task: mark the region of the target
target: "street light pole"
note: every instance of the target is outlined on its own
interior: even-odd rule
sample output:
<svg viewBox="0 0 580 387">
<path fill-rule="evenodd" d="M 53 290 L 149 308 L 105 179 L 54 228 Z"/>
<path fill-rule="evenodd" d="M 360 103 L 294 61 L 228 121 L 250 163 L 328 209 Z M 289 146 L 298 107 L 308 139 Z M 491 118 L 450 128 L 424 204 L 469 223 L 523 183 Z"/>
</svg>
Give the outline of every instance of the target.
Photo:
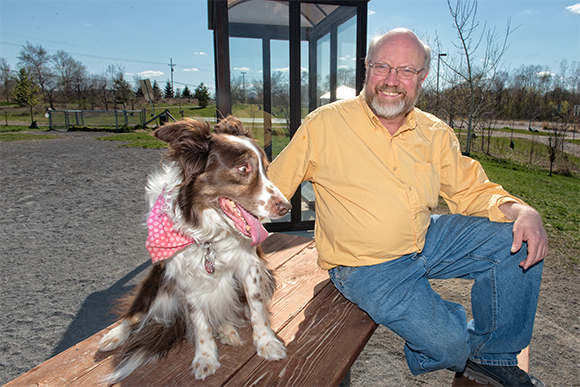
<svg viewBox="0 0 580 387">
<path fill-rule="evenodd" d="M 245 76 L 246 72 L 241 72 L 243 79 L 243 86 L 242 84 L 243 92 L 243 99 L 242 103 L 245 103 Z"/>
<path fill-rule="evenodd" d="M 441 57 L 446 56 L 448 55 L 445 53 L 440 53 L 439 55 L 438 53 L 437 70 L 437 86 L 436 95 L 436 116 L 439 116 L 439 79 L 440 63 Z"/>
</svg>

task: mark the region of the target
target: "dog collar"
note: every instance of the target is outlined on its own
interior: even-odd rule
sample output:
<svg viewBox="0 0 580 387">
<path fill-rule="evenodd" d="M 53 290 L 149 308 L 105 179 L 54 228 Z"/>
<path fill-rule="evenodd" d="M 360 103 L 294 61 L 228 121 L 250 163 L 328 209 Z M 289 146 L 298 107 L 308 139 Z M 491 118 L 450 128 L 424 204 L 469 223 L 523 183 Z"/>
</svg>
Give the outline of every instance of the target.
<svg viewBox="0 0 580 387">
<path fill-rule="evenodd" d="M 148 237 L 145 245 L 151 256 L 153 263 L 169 258 L 177 252 L 191 244 L 196 243 L 194 239 L 185 236 L 174 229 L 173 224 L 163 210 L 165 206 L 164 192 L 158 196 L 158 197 L 150 213 L 147 221 Z"/>
</svg>

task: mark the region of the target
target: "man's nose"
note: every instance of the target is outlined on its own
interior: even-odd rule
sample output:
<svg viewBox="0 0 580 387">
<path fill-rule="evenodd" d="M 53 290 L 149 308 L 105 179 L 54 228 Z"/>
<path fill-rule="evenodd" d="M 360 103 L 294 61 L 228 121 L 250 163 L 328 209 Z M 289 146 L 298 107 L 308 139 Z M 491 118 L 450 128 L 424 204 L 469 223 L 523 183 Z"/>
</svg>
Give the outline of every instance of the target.
<svg viewBox="0 0 580 387">
<path fill-rule="evenodd" d="M 397 72 L 395 68 L 392 68 L 388 75 L 385 76 L 382 83 L 391 86 L 395 86 L 399 84 L 400 80 L 397 75 Z"/>
</svg>

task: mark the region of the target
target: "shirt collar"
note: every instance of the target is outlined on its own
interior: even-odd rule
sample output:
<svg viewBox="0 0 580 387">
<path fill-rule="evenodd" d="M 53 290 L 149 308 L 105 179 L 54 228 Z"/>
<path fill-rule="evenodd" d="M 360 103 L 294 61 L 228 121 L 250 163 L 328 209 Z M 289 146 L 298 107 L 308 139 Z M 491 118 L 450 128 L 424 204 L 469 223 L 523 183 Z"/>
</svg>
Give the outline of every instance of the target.
<svg viewBox="0 0 580 387">
<path fill-rule="evenodd" d="M 364 94 L 361 92 L 358 97 L 359 98 L 359 102 L 363 109 L 365 114 L 376 130 L 380 130 L 388 133 L 378 118 L 370 108 L 364 97 Z M 405 123 L 403 124 L 395 134 L 396 135 L 408 130 L 414 130 L 417 125 L 417 117 L 415 107 L 407 116 Z"/>
</svg>

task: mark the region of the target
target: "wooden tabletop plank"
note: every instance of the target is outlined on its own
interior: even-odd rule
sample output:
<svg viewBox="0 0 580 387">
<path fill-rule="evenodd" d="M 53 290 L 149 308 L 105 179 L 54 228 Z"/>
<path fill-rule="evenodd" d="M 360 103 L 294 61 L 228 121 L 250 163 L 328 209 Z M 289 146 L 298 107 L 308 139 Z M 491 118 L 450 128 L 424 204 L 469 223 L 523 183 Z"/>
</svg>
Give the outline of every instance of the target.
<svg viewBox="0 0 580 387">
<path fill-rule="evenodd" d="M 266 260 L 270 269 L 274 271 L 280 266 L 306 248 L 316 248 L 313 239 L 304 237 L 286 234 L 274 233 L 267 238 L 265 242 L 261 244 L 263 252 L 266 254 Z"/>
<path fill-rule="evenodd" d="M 256 385 L 279 386 L 338 386 L 376 328 L 376 324 L 355 305 L 346 300 L 329 281 L 325 281 L 320 291 L 308 306 L 297 315 L 278 335 L 287 343 L 288 359 L 266 363 L 262 358 L 255 357 L 224 386 L 251 386 Z"/>
<path fill-rule="evenodd" d="M 108 357 L 112 357 L 112 353 L 103 354 L 97 351 L 99 347 L 98 343 L 103 335 L 118 324 L 115 323 L 96 334 L 62 352 L 10 382 L 4 385 L 4 387 L 27 386 L 58 387 L 66 386 L 81 376 L 87 374 L 97 366 L 99 362 Z"/>
<path fill-rule="evenodd" d="M 272 299 L 271 314 L 270 320 L 272 328 L 277 332 L 288 321 L 301 311 L 310 301 L 318 290 L 317 285 L 328 279 L 328 273 L 318 267 L 316 263 L 317 257 L 317 249 L 310 247 L 299 252 L 293 259 L 288 261 L 277 269 L 274 273 L 277 283 L 277 287 Z"/>
</svg>

